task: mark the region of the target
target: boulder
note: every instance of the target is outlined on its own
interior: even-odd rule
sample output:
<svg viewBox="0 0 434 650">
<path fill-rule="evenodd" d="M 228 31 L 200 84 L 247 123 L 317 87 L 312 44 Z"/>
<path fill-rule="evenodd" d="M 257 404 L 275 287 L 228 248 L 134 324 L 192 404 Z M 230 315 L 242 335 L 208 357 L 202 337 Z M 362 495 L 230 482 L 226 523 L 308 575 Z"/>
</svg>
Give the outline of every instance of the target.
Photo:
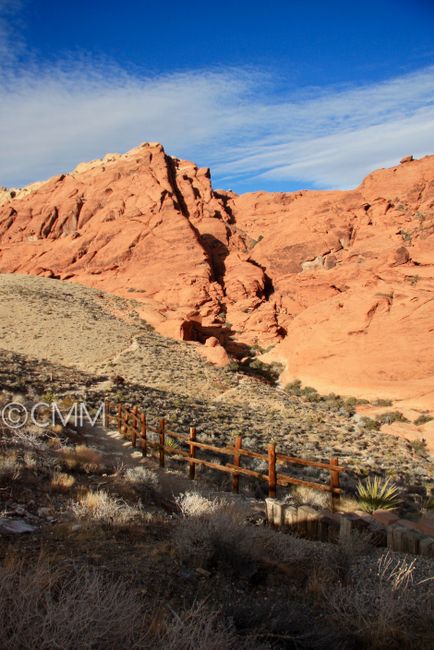
<svg viewBox="0 0 434 650">
<path fill-rule="evenodd" d="M 410 259 L 410 254 L 407 248 L 402 245 L 395 250 L 390 253 L 388 260 L 389 266 L 399 266 L 407 263 Z"/>
</svg>

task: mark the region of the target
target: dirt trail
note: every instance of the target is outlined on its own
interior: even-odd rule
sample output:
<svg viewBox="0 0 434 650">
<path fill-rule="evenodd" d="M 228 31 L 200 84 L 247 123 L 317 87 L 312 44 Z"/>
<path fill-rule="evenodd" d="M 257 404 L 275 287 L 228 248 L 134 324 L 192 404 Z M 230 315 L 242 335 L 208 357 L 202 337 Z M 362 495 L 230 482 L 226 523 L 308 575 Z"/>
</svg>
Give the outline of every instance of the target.
<svg viewBox="0 0 434 650">
<path fill-rule="evenodd" d="M 136 467 L 142 465 L 150 466 L 152 461 L 144 457 L 139 447 L 134 448 L 130 440 L 123 437 L 117 430 L 112 427 L 106 429 L 101 426 L 95 426 L 87 425 L 82 431 L 88 446 L 95 448 L 103 454 L 106 459 L 113 463 L 113 465 L 122 464 L 128 467 Z M 154 463 L 151 468 L 154 469 Z"/>
<path fill-rule="evenodd" d="M 157 460 L 148 455 L 144 458 L 138 441 L 135 449 L 132 445 L 131 440 L 124 437 L 113 426 L 107 427 L 86 425 L 81 432 L 88 446 L 96 449 L 102 453 L 105 461 L 116 468 L 122 467 L 128 469 L 132 468 L 143 467 L 151 471 L 156 477 L 159 487 L 154 496 L 159 506 L 167 510 L 172 511 L 174 507 L 173 495 L 193 490 L 208 496 L 213 496 L 221 494 L 216 487 L 205 480 L 199 480 L 192 482 L 187 476 L 187 469 L 183 467 L 178 471 L 171 468 L 160 468 Z M 263 504 L 259 501 L 252 510 L 256 512 L 264 510 Z M 225 497 L 229 498 L 236 496 L 225 492 Z M 183 468 L 186 473 L 182 474 Z M 148 436 L 148 440 L 153 439 Z"/>
</svg>

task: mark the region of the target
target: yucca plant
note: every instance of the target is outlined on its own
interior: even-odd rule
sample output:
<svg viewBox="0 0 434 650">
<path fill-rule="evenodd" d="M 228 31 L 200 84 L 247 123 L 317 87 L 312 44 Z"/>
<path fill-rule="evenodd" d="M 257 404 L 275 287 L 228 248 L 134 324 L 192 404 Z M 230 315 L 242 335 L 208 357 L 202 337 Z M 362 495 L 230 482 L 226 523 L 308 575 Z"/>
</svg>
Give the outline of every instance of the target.
<svg viewBox="0 0 434 650">
<path fill-rule="evenodd" d="M 379 509 L 388 510 L 392 510 L 398 507 L 399 503 L 399 490 L 396 484 L 392 482 L 389 477 L 385 480 L 377 477 L 369 477 L 364 481 L 359 481 L 356 487 L 358 497 L 361 509 L 366 512 L 371 513 Z"/>
<path fill-rule="evenodd" d="M 178 441 L 171 437 L 166 437 L 165 442 L 165 446 L 170 447 L 171 449 L 178 450 L 180 447 L 180 443 L 179 445 Z"/>
</svg>

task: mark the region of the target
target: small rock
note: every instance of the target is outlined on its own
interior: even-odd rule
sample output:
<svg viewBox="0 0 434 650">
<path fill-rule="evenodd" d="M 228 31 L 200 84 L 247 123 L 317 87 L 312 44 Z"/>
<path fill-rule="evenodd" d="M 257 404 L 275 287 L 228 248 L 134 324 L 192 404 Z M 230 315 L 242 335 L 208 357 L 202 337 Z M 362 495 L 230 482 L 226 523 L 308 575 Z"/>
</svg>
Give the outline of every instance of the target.
<svg viewBox="0 0 434 650">
<path fill-rule="evenodd" d="M 406 247 L 402 246 L 392 252 L 389 256 L 388 263 L 389 261 L 389 266 L 398 266 L 406 263 L 410 260 L 410 256 L 409 252 Z"/>
<path fill-rule="evenodd" d="M 198 568 L 196 568 L 196 572 L 204 577 L 210 577 L 212 574 L 208 571 L 207 570 L 200 567 Z"/>
<path fill-rule="evenodd" d="M 34 532 L 37 528 L 24 521 L 21 519 L 12 519 L 0 518 L 0 534 L 21 534 Z"/>
<path fill-rule="evenodd" d="M 325 258 L 324 264 L 324 268 L 328 270 L 335 267 L 337 263 L 337 259 L 335 255 L 331 254 Z"/>
<path fill-rule="evenodd" d="M 408 163 L 414 161 L 414 159 L 413 155 L 406 155 L 408 156 L 404 156 L 400 161 L 400 164 L 403 164 Z"/>
</svg>

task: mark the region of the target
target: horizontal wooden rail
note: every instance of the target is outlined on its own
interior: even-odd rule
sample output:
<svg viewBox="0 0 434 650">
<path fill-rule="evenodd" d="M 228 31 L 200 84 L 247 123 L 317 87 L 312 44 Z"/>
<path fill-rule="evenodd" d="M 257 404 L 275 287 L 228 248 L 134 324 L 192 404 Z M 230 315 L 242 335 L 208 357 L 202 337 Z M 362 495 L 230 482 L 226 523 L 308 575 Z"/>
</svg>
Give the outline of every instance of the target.
<svg viewBox="0 0 434 650">
<path fill-rule="evenodd" d="M 170 437 L 172 437 L 178 439 L 188 441 L 188 436 L 184 434 L 182 434 L 175 432 L 166 429 L 166 434 Z"/>
<path fill-rule="evenodd" d="M 284 454 L 277 453 L 277 462 L 284 462 L 294 464 L 299 464 L 310 467 L 320 468 L 328 470 L 343 471 L 345 468 L 338 466 L 337 467 L 330 464 L 304 459 L 288 456 Z"/>
<path fill-rule="evenodd" d="M 282 474 L 278 474 L 277 481 L 278 485 L 285 486 L 291 484 L 298 485 L 325 492 L 340 494 L 342 490 L 339 488 L 331 488 L 331 486 L 320 483 L 311 482 L 300 479 Z"/>
<path fill-rule="evenodd" d="M 226 455 L 230 455 L 234 453 L 234 447 L 221 447 L 213 445 L 207 443 L 203 443 L 196 441 L 187 441 L 190 446 L 196 447 L 196 448 L 223 454 Z"/>
<path fill-rule="evenodd" d="M 256 470 L 253 470 L 246 468 L 239 467 L 238 465 L 227 463 L 225 466 L 230 468 L 234 474 L 243 474 L 268 481 L 268 476 Z"/>
<path fill-rule="evenodd" d="M 267 462 L 268 458 L 268 456 L 264 453 L 255 452 L 244 448 L 240 448 L 239 453 L 243 456 L 244 456 L 260 460 Z"/>
<path fill-rule="evenodd" d="M 335 507 L 341 493 L 339 475 L 346 468 L 339 466 L 337 458 L 331 458 L 329 463 L 295 457 L 277 451 L 275 443 L 269 443 L 267 452 L 262 453 L 242 447 L 242 438 L 237 435 L 233 445 L 221 446 L 198 441 L 195 427 L 190 427 L 188 435 L 168 430 L 164 419 L 160 419 L 158 428 L 148 428 L 146 415 L 136 407 L 129 404 L 118 404 L 106 400 L 104 419 L 105 427 L 115 422 L 120 434 L 131 438 L 132 446 L 136 446 L 138 440 L 145 457 L 148 449 L 157 451 L 160 467 L 164 467 L 166 454 L 188 463 L 190 479 L 195 479 L 195 466 L 203 466 L 232 475 L 232 490 L 238 493 L 240 475 L 268 482 L 269 496 L 276 496 L 277 486 L 286 486 L 291 485 L 302 486 L 330 494 L 332 498 L 332 508 Z M 328 484 L 304 480 L 282 472 L 278 468 L 283 464 L 294 464 L 326 470 L 330 476 Z M 259 460 L 268 466 L 266 471 L 254 470 L 240 465 L 243 457 Z M 222 464 L 196 456 L 198 451 L 215 453 L 227 457 Z M 167 444 L 171 439 L 175 441 L 173 445 Z"/>
</svg>

